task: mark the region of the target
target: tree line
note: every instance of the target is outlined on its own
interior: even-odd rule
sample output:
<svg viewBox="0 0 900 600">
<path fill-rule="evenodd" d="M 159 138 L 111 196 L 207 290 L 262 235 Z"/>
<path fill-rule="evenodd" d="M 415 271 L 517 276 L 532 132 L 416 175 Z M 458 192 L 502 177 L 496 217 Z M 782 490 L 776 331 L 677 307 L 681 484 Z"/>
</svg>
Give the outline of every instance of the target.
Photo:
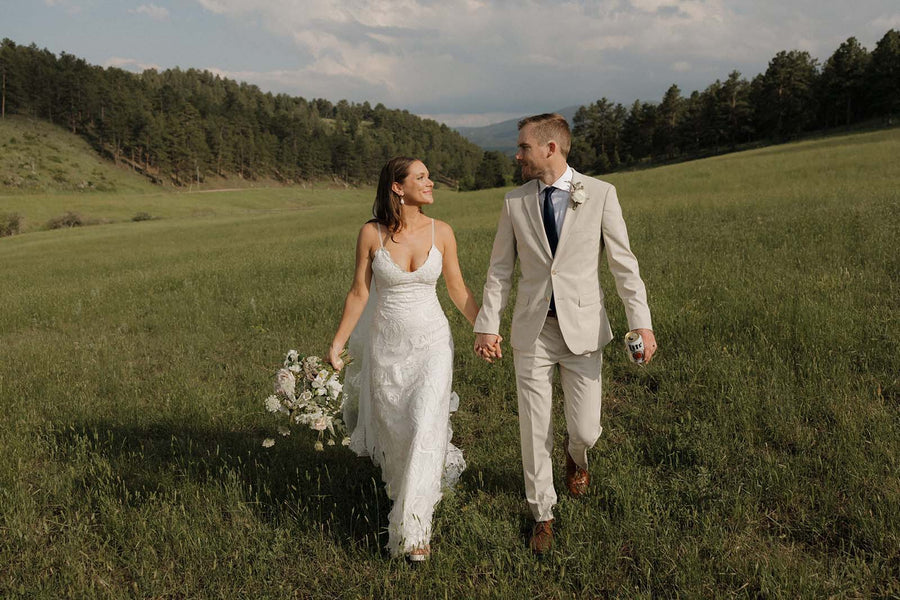
<svg viewBox="0 0 900 600">
<path fill-rule="evenodd" d="M 82 136 L 102 152 L 160 182 L 170 181 L 180 185 L 203 180 L 210 175 L 293 182 L 334 177 L 350 183 L 373 182 L 386 159 L 399 154 L 421 157 L 440 181 L 466 189 L 502 186 L 519 177 L 513 162 L 501 152 L 485 152 L 445 125 L 379 104 L 338 102 L 262 92 L 258 87 L 194 69 L 147 70 L 140 74 L 96 66 L 65 52 L 58 56 L 33 44 L 23 47 L 6 38 L 0 44 L 0 116 L 13 113 L 49 120 Z M 691 158 L 733 150 L 750 143 L 786 141 L 805 132 L 900 116 L 900 31 L 889 30 L 870 53 L 851 36 L 821 65 L 805 51 L 781 51 L 769 62 L 767 70 L 748 81 L 737 71 L 686 97 L 672 84 L 659 103 L 635 101 L 629 108 L 604 98 L 579 108 L 573 120 L 573 143 L 568 162 L 581 171 L 603 173 L 625 167 Z"/>
<path fill-rule="evenodd" d="M 602 173 L 633 165 L 678 160 L 729 151 L 750 143 L 786 141 L 806 132 L 856 124 L 875 119 L 890 123 L 900 115 L 900 32 L 891 28 L 878 42 L 871 53 L 853 37 L 841 44 L 822 66 L 805 51 L 781 51 L 772 58 L 766 70 L 749 81 L 734 70 L 724 82 L 717 80 L 702 91 L 683 97 L 677 85 L 671 85 L 659 103 L 635 101 L 629 108 L 604 98 L 579 108 L 573 120 L 573 143 L 568 162 L 578 169 L 589 172 Z"/>
<path fill-rule="evenodd" d="M 472 180 L 483 155 L 482 150 L 445 125 L 379 104 L 338 102 L 262 92 L 257 86 L 238 82 L 196 69 L 147 70 L 138 75 L 116 68 L 101 68 L 65 52 L 58 56 L 33 44 L 25 47 L 5 38 L 0 45 L 0 116 L 13 113 L 51 121 L 87 139 L 96 149 L 160 182 L 182 185 L 203 180 L 210 175 L 251 179 L 270 178 L 286 182 L 334 178 L 350 183 L 373 182 L 389 157 L 402 154 L 422 158 L 438 179 L 451 185 Z"/>
</svg>

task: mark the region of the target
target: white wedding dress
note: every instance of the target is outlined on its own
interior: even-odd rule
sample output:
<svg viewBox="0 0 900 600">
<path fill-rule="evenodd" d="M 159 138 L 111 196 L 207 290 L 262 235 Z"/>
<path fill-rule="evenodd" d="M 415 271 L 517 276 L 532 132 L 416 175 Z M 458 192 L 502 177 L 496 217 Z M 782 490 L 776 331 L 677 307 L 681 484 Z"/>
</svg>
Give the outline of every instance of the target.
<svg viewBox="0 0 900 600">
<path fill-rule="evenodd" d="M 408 272 L 398 266 L 382 243 L 372 262 L 373 275 L 369 302 L 350 340 L 350 354 L 354 359 L 347 368 L 344 390 L 344 417 L 351 435 L 350 448 L 360 456 L 370 456 L 375 464 L 380 466 L 388 497 L 394 502 L 389 516 L 388 550 L 396 556 L 427 545 L 430 541 L 433 511 L 442 496 L 442 488 L 454 485 L 466 466 L 461 451 L 451 443 L 450 413 L 458 407 L 458 398 L 452 390 L 453 343 L 448 323 L 437 297 L 435 287 L 442 270 L 442 255 L 434 244 L 434 224 L 432 220 L 432 245 L 426 260 L 416 271 Z"/>
</svg>

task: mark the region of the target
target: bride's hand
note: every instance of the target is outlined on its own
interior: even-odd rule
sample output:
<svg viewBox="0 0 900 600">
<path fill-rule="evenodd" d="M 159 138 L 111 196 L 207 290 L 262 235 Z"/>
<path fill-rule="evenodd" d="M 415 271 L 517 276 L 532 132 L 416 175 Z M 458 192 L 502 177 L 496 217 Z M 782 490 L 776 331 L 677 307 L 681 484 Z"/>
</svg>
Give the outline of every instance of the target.
<svg viewBox="0 0 900 600">
<path fill-rule="evenodd" d="M 492 363 L 494 360 L 502 358 L 502 352 L 501 343 L 503 338 L 496 334 L 489 334 L 477 333 L 474 348 L 476 354 L 489 363 Z"/>
<path fill-rule="evenodd" d="M 332 366 L 335 370 L 340 371 L 343 367 L 345 363 L 340 356 L 344 348 L 336 348 L 332 344 L 329 348 L 327 355 L 327 360 Z"/>
</svg>

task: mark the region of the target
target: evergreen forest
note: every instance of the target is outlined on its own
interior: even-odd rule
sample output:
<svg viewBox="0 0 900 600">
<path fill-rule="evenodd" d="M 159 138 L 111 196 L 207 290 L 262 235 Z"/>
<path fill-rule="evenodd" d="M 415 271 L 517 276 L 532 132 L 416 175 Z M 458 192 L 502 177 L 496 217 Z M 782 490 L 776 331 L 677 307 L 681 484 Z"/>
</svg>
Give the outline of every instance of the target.
<svg viewBox="0 0 900 600">
<path fill-rule="evenodd" d="M 603 173 L 638 164 L 654 164 L 728 152 L 752 144 L 785 142 L 811 132 L 851 127 L 866 123 L 876 126 L 891 125 L 900 115 L 900 31 L 892 29 L 887 32 L 870 52 L 852 37 L 842 43 L 822 65 L 806 51 L 779 51 L 770 61 L 766 70 L 749 81 L 734 70 L 725 81 L 717 80 L 704 89 L 684 97 L 678 86 L 672 84 L 658 103 L 635 101 L 629 108 L 604 98 L 579 108 L 573 120 L 573 145 L 569 163 L 586 172 Z"/>
<path fill-rule="evenodd" d="M 272 179 L 288 183 L 333 178 L 350 184 L 375 181 L 383 164 L 394 155 L 407 155 L 422 158 L 438 181 L 453 185 L 476 170 L 484 152 L 448 126 L 379 104 L 338 102 L 262 92 L 258 87 L 194 69 L 147 70 L 140 74 L 92 65 L 66 52 L 58 56 L 35 45 L 23 46 L 5 38 L 0 46 L 0 98 L 2 115 L 14 113 L 48 120 L 86 138 L 97 150 L 119 163 L 124 162 L 158 182 L 184 185 L 202 181 L 209 176 Z"/>
<path fill-rule="evenodd" d="M 372 183 L 386 159 L 399 154 L 421 157 L 438 182 L 464 189 L 497 187 L 518 179 L 513 160 L 499 151 L 484 152 L 446 125 L 379 104 L 313 99 L 264 92 L 256 86 L 195 69 L 147 70 L 140 74 L 96 66 L 65 52 L 58 56 L 33 44 L 25 47 L 5 38 L 0 45 L 0 115 L 17 114 L 48 120 L 82 136 L 101 153 L 141 172 L 157 182 L 181 186 L 205 181 L 209 176 L 270 179 L 287 183 L 331 179 L 350 184 Z M 752 145 L 783 142 L 812 132 L 866 125 L 891 125 L 900 115 L 900 31 L 890 29 L 870 52 L 851 36 L 822 64 L 805 50 L 778 51 L 765 71 L 748 80 L 737 71 L 686 97 L 674 83 L 658 103 L 636 100 L 628 107 L 604 98 L 580 107 L 573 120 L 573 143 L 568 162 L 581 172 L 604 173 L 630 167 L 683 160 L 727 152 Z"/>
</svg>

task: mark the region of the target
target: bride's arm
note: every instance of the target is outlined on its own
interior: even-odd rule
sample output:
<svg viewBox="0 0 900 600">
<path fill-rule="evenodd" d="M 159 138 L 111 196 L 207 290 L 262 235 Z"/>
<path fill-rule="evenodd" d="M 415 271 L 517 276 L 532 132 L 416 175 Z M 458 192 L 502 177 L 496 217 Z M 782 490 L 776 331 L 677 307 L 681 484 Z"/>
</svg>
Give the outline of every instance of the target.
<svg viewBox="0 0 900 600">
<path fill-rule="evenodd" d="M 371 257 L 377 241 L 377 235 L 376 226 L 367 223 L 360 231 L 357 242 L 356 251 L 356 266 L 352 284 L 345 300 L 342 317 L 327 354 L 328 361 L 338 370 L 344 365 L 339 356 L 343 350 L 363 311 L 368 300 L 372 276 Z"/>
<path fill-rule="evenodd" d="M 471 291 L 465 284 L 458 261 L 457 245 L 452 228 L 446 223 L 438 222 L 438 241 L 441 245 L 441 250 L 443 257 L 442 273 L 451 299 L 457 308 L 473 326 L 478 313 L 479 307 Z"/>
</svg>

